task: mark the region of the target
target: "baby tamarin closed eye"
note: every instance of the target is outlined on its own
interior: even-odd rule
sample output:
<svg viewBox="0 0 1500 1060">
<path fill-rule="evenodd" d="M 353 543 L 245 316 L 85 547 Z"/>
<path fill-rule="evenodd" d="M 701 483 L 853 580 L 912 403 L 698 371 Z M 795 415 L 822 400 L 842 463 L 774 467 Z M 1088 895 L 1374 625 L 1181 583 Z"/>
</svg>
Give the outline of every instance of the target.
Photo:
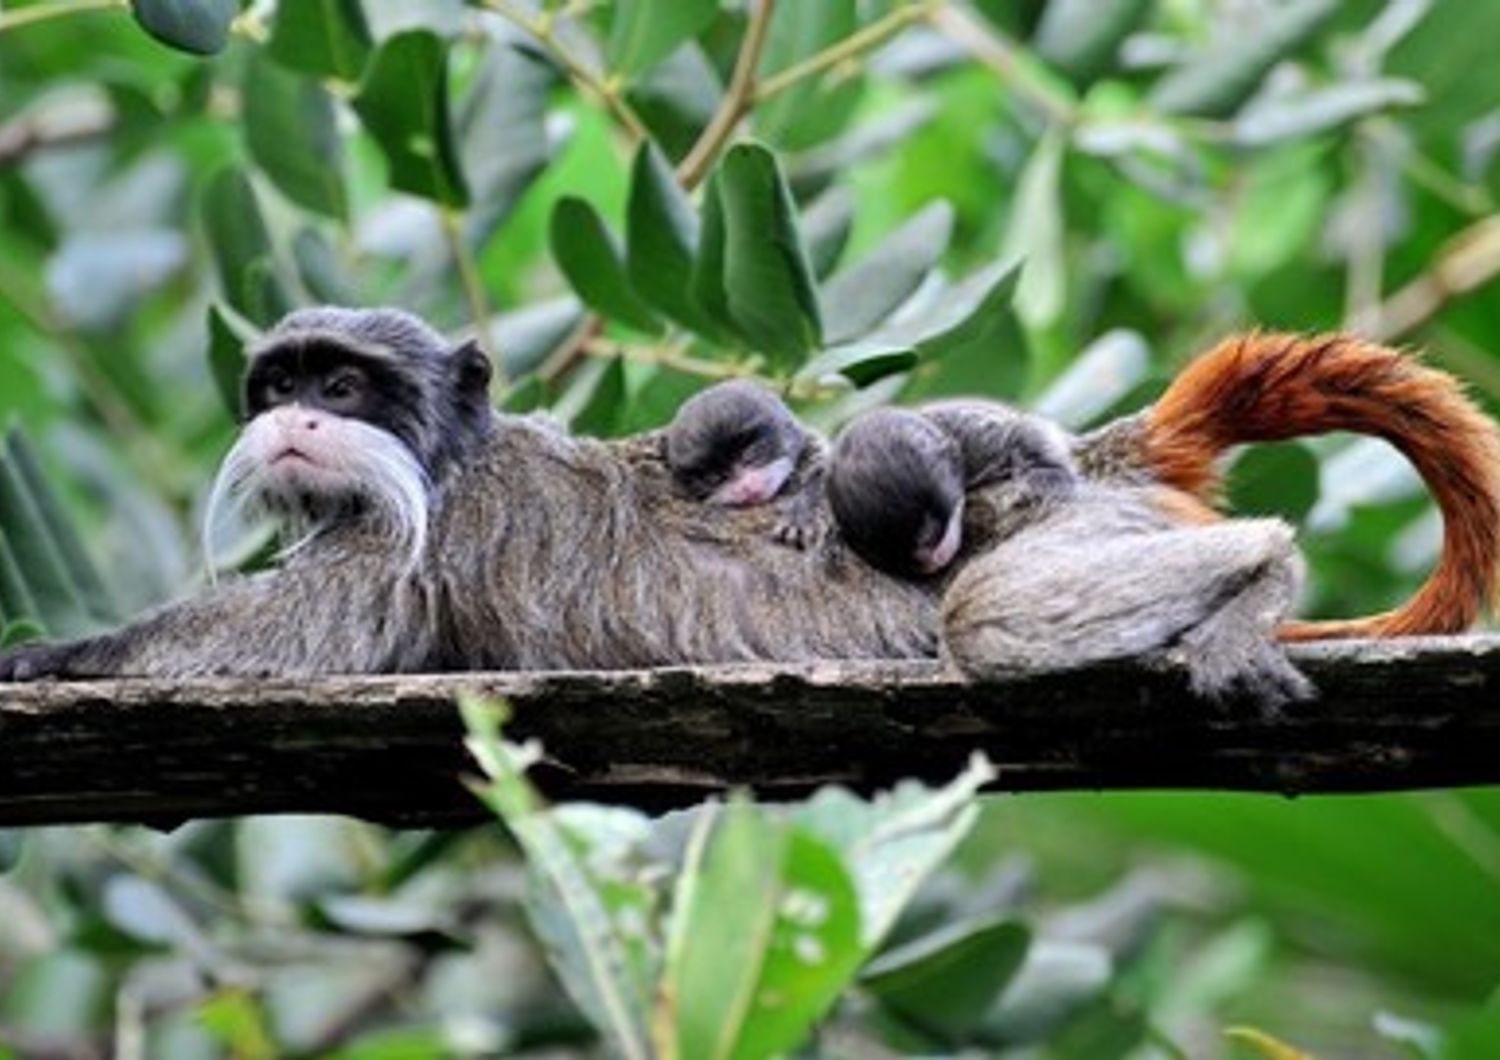
<svg viewBox="0 0 1500 1060">
<path fill-rule="evenodd" d="M 784 543 L 804 548 L 811 535 L 823 466 L 822 444 L 769 389 L 748 380 L 735 380 L 714 385 L 685 402 L 664 435 L 666 460 L 676 480 L 693 496 L 712 504 L 734 507 L 768 504 L 786 492 L 794 492 L 773 535 Z M 798 482 L 791 480 L 801 470 Z"/>
<path fill-rule="evenodd" d="M 994 402 L 952 401 L 927 406 L 920 410 L 879 409 L 857 418 L 839 436 L 831 457 L 827 485 L 828 499 L 843 538 L 868 562 L 892 574 L 935 575 L 951 564 L 962 548 L 966 493 L 985 488 L 991 505 L 1007 523 L 1014 522 L 1040 501 L 1069 495 L 1079 477 L 1066 435 L 1053 424 Z"/>
</svg>

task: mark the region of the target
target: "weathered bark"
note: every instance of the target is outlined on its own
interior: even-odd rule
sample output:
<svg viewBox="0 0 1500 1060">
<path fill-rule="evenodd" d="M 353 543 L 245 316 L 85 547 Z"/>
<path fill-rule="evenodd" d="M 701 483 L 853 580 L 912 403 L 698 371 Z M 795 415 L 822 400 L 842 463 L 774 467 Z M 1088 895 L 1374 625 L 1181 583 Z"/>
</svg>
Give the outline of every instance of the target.
<svg viewBox="0 0 1500 1060">
<path fill-rule="evenodd" d="M 464 691 L 509 699 L 514 713 L 510 735 L 541 739 L 547 756 L 536 777 L 550 793 L 658 808 L 688 803 L 736 786 L 783 798 L 831 781 L 870 790 L 907 776 L 946 779 L 978 748 L 1000 766 L 999 790 L 1199 788 L 1280 792 L 1369 791 L 1500 783 L 1500 635 L 1309 646 L 1293 653 L 1321 690 L 1319 699 L 1270 714 L 1245 705 L 1211 705 L 1189 697 L 1179 675 L 1121 666 L 974 685 L 927 663 L 712 667 L 648 671 L 471 674 L 280 681 L 112 681 L 0 686 L 0 825 L 95 821 L 175 822 L 186 818 L 281 812 L 341 813 L 397 823 L 458 823 L 484 816 L 457 778 L 468 770 L 455 700 Z"/>
</svg>

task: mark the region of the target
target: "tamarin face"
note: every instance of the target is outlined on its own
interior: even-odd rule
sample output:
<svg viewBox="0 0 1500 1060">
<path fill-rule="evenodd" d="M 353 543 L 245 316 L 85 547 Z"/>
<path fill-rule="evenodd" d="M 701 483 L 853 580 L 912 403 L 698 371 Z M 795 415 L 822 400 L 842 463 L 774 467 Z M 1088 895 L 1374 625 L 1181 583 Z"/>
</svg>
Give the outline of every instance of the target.
<svg viewBox="0 0 1500 1060">
<path fill-rule="evenodd" d="M 776 497 L 794 471 L 807 439 L 795 417 L 775 395 L 755 383 L 737 380 L 712 386 L 683 404 L 667 433 L 667 461 L 677 479 L 694 497 L 725 506 L 744 506 L 765 503 Z"/>
<path fill-rule="evenodd" d="M 299 311 L 286 318 L 253 350 L 242 393 L 245 423 L 241 436 L 223 462 L 211 498 L 208 531 L 218 505 L 226 503 L 286 519 L 294 531 L 310 531 L 355 514 L 377 513 L 407 542 L 419 542 L 425 531 L 430 490 L 474 438 L 487 431 L 491 415 L 486 394 L 490 364 L 472 344 L 453 348 L 418 319 L 393 310 L 364 311 L 327 308 Z"/>
<path fill-rule="evenodd" d="M 952 563 L 961 544 L 965 483 L 961 454 L 954 440 L 922 416 L 905 410 L 881 409 L 859 417 L 840 434 L 831 457 L 827 488 L 829 501 L 843 537 L 856 552 L 878 569 L 905 575 L 933 575 Z"/>
</svg>

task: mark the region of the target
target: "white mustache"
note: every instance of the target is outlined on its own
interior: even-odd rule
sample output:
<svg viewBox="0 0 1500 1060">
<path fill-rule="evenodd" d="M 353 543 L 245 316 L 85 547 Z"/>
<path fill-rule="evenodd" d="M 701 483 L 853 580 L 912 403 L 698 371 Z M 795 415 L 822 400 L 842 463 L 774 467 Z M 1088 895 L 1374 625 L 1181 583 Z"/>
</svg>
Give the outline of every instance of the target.
<svg viewBox="0 0 1500 1060">
<path fill-rule="evenodd" d="M 294 482 L 273 463 L 288 446 L 275 411 L 252 419 L 220 463 L 206 504 L 201 541 L 211 579 L 217 571 L 217 530 L 230 512 L 249 519 L 271 517 L 280 520 L 286 544 L 280 558 L 291 555 L 347 514 L 339 510 L 343 503 L 357 499 L 365 504 L 385 532 L 404 547 L 410 565 L 415 565 L 425 549 L 430 511 L 431 482 L 425 470 L 410 449 L 390 432 L 351 418 L 320 415 L 317 434 L 302 438 L 298 447 L 310 456 L 319 476 L 331 481 Z M 328 502 L 309 507 L 308 500 Z"/>
</svg>

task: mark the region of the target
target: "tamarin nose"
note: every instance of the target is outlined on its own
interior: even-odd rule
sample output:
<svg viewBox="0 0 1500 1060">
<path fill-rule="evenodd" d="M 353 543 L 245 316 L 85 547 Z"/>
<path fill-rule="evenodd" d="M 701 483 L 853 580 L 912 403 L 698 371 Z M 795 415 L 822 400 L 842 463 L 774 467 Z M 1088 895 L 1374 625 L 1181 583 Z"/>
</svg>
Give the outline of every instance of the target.
<svg viewBox="0 0 1500 1060">
<path fill-rule="evenodd" d="M 304 421 L 304 428 L 310 432 L 318 430 L 319 423 L 318 419 L 314 417 L 310 417 Z"/>
</svg>

